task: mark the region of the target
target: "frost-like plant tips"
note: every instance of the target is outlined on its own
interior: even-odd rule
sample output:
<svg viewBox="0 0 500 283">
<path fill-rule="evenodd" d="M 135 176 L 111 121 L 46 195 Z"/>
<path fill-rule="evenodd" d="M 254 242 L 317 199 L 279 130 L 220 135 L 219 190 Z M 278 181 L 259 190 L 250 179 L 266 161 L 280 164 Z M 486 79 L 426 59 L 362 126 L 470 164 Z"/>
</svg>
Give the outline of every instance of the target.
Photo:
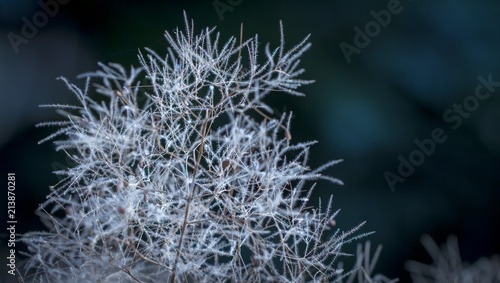
<svg viewBox="0 0 500 283">
<path fill-rule="evenodd" d="M 186 20 L 186 29 L 165 34 L 170 47 L 164 58 L 150 49 L 138 56 L 142 67 L 128 70 L 117 64 L 101 65 L 99 71 L 83 75 L 87 82 L 82 89 L 62 79 L 78 99 L 80 105 L 47 105 L 56 109 L 65 117 L 64 121 L 42 123 L 41 126 L 60 126 L 59 130 L 42 141 L 55 140 L 56 150 L 66 152 L 76 165 L 58 173 L 65 177 L 53 190 L 37 212 L 51 231 L 27 233 L 23 239 L 30 252 L 24 280 L 38 282 L 316 282 L 335 280 L 343 271 L 336 268 L 343 244 L 359 236 L 354 235 L 361 225 L 346 232 L 333 229 L 338 211 L 333 210 L 331 197 L 322 207 L 312 208 L 308 203 L 314 185 L 307 181 L 321 179 L 341 184 L 339 180 L 320 174 L 324 169 L 339 162 L 335 160 L 316 169 L 307 166 L 308 150 L 314 142 L 292 143 L 289 114 L 274 118 L 271 109 L 263 101 L 264 96 L 277 91 L 302 96 L 297 87 L 313 82 L 297 78 L 304 72 L 299 67 L 299 58 L 310 46 L 306 39 L 286 52 L 284 48 L 283 31 L 281 27 L 281 45 L 275 49 L 265 46 L 262 59 L 257 58 L 259 46 L 257 36 L 243 42 L 233 37 L 221 45 L 218 32 L 208 28 L 196 35 L 192 23 Z M 89 93 L 98 92 L 95 99 Z"/>
<path fill-rule="evenodd" d="M 405 265 L 407 270 L 410 271 L 412 280 L 417 283 L 444 282 L 479 283 L 500 282 L 500 258 L 497 254 L 489 258 L 481 258 L 477 261 L 471 264 L 462 261 L 458 244 L 458 240 L 456 236 L 452 235 L 448 236 L 447 242 L 439 247 L 429 235 L 425 234 L 421 238 L 422 243 L 433 260 L 432 264 L 426 264 L 414 261 L 408 261 Z"/>
</svg>

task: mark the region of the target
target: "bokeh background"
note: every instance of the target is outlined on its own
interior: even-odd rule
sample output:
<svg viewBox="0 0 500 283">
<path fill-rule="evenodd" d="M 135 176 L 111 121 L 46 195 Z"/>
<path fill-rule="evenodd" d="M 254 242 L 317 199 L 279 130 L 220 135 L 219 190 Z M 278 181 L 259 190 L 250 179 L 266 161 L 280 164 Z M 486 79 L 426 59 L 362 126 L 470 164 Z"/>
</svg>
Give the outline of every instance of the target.
<svg viewBox="0 0 500 283">
<path fill-rule="evenodd" d="M 458 236 L 462 258 L 470 262 L 500 252 L 500 97 L 500 87 L 487 99 L 480 101 L 456 129 L 442 117 L 445 112 L 474 94 L 480 76 L 500 82 L 500 1 L 432 1 L 414 0 L 353 1 L 237 0 L 198 1 L 64 0 L 57 1 L 0 0 L 0 171 L 3 177 L 0 219 L 2 228 L 6 222 L 7 172 L 16 172 L 18 233 L 43 228 L 33 212 L 58 179 L 51 172 L 62 168 L 68 164 L 64 156 L 54 151 L 50 143 L 38 145 L 53 129 L 34 127 L 37 122 L 58 118 L 52 110 L 38 108 L 39 103 L 73 103 L 75 98 L 56 77 L 63 75 L 79 85 L 84 85 L 75 75 L 97 69 L 97 62 L 118 62 L 126 66 L 137 65 L 137 50 L 147 46 L 164 55 L 167 46 L 162 34 L 183 26 L 183 10 L 194 20 L 196 30 L 209 26 L 217 26 L 223 37 L 239 36 L 240 24 L 244 24 L 245 39 L 258 32 L 262 47 L 268 42 L 275 46 L 279 40 L 279 19 L 284 23 L 286 44 L 290 48 L 311 32 L 312 48 L 303 56 L 304 78 L 315 79 L 317 83 L 301 88 L 308 96 L 300 98 L 279 94 L 269 97 L 269 102 L 278 113 L 293 111 L 292 135 L 295 141 L 319 140 L 312 149 L 311 164 L 313 168 L 333 159 L 344 159 L 343 163 L 330 169 L 327 173 L 344 181 L 343 187 L 323 182 L 318 183 L 316 197 L 334 196 L 335 206 L 342 209 L 337 221 L 338 227 L 346 230 L 366 220 L 363 232 L 377 231 L 366 239 L 384 246 L 376 271 L 408 283 L 410 277 L 404 269 L 404 262 L 409 259 L 431 262 L 419 240 L 421 234 L 428 233 L 440 244 L 450 233 Z M 392 190 L 383 174 L 389 171 L 397 175 L 400 155 L 406 159 L 417 147 L 414 141 L 428 139 L 435 128 L 442 128 L 447 138 L 402 182 L 397 182 Z M 364 31 L 368 23 L 372 35 L 367 42 L 347 59 L 340 44 L 355 46 L 356 27 Z M 387 8 L 394 4 L 399 12 L 377 30 L 372 26 L 373 14 Z M 10 283 L 5 269 L 6 229 L 0 231 L 0 279 Z M 13 34 L 21 36 L 26 20 L 43 24 L 24 41 L 12 43 Z M 58 3 L 58 10 L 43 23 L 43 10 L 40 3 Z M 355 253 L 355 243 L 345 246 L 346 251 Z"/>
</svg>

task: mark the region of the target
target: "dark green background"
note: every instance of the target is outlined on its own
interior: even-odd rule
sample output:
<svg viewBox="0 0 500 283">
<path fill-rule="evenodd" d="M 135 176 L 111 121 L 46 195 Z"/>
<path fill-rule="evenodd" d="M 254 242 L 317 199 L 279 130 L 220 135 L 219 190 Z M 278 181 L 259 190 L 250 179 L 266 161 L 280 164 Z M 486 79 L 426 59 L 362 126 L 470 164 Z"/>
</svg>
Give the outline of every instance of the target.
<svg viewBox="0 0 500 283">
<path fill-rule="evenodd" d="M 258 33 L 262 47 L 268 42 L 275 46 L 279 40 L 279 19 L 284 23 L 286 44 L 290 48 L 311 32 L 312 47 L 302 58 L 305 79 L 315 79 L 317 83 L 301 88 L 308 95 L 301 99 L 278 93 L 267 100 L 277 112 L 293 111 L 292 135 L 294 141 L 319 140 L 312 150 L 310 165 L 316 167 L 332 159 L 344 159 L 343 163 L 330 169 L 326 173 L 345 181 L 343 187 L 320 181 L 315 194 L 324 198 L 333 193 L 335 206 L 342 209 L 337 221 L 338 227 L 346 230 L 365 220 L 364 232 L 377 231 L 369 239 L 375 244 L 383 244 L 384 248 L 377 270 L 391 277 L 400 277 L 402 282 L 410 280 L 403 267 L 404 260 L 413 259 L 430 262 L 419 242 L 419 236 L 427 232 L 441 244 L 449 233 L 458 235 L 463 259 L 471 261 L 500 252 L 500 192 L 500 103 L 498 90 L 477 106 L 455 131 L 443 118 L 443 113 L 474 93 L 479 77 L 491 75 L 494 81 L 500 81 L 500 1 L 400 1 L 401 12 L 392 16 L 389 22 L 348 63 L 339 46 L 343 42 L 353 45 L 356 26 L 362 29 L 374 18 L 370 12 L 385 9 L 390 1 L 233 1 L 233 10 L 222 13 L 223 21 L 210 1 L 68 1 L 34 36 L 15 53 L 7 36 L 12 32 L 21 35 L 24 16 L 30 21 L 42 8 L 34 1 L 0 1 L 0 131 L 1 173 L 7 186 L 7 172 L 15 172 L 17 179 L 17 215 L 19 233 L 41 228 L 33 212 L 58 178 L 50 173 L 67 163 L 64 156 L 54 152 L 51 144 L 36 144 L 53 130 L 33 127 L 38 122 L 57 118 L 53 111 L 36 107 L 44 103 L 73 103 L 74 97 L 56 77 L 62 75 L 83 87 L 83 81 L 76 80 L 76 74 L 95 70 L 98 62 L 118 62 L 126 66 L 138 64 L 136 55 L 139 48 L 147 46 L 164 55 L 166 48 L 163 32 L 183 25 L 183 10 L 194 20 L 196 32 L 207 26 L 217 26 L 223 37 L 239 36 L 240 23 L 244 24 L 244 38 Z M 407 159 L 417 147 L 414 141 L 428 139 L 435 128 L 443 129 L 447 137 L 411 176 L 391 190 L 383 176 L 386 171 L 397 173 L 400 155 Z M 4 259 L 0 261 L 0 278 L 6 278 Z M 6 210 L 3 201 L 0 221 L 4 226 Z M 344 250 L 354 253 L 356 244 L 349 244 Z M 5 254 L 5 242 L 2 238 L 1 253 Z"/>
</svg>

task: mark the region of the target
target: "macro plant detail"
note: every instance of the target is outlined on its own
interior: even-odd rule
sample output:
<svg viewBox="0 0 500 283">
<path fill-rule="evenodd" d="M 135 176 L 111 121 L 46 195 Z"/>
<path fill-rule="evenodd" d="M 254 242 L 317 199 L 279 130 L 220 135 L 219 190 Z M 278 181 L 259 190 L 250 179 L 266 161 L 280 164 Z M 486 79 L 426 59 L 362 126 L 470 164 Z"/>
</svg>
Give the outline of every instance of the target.
<svg viewBox="0 0 500 283">
<path fill-rule="evenodd" d="M 315 282 L 339 280 L 351 274 L 338 267 L 337 258 L 345 255 L 342 245 L 367 234 L 356 234 L 363 223 L 346 232 L 334 227 L 338 210 L 334 210 L 332 198 L 317 208 L 308 205 L 314 186 L 308 182 L 321 179 L 342 185 L 340 180 L 321 174 L 325 169 L 340 162 L 336 160 L 314 169 L 307 165 L 309 149 L 315 142 L 292 143 L 291 126 L 291 113 L 273 119 L 273 110 L 262 101 L 271 92 L 280 92 L 303 96 L 297 89 L 314 81 L 297 78 L 305 71 L 299 68 L 300 57 L 310 46 L 307 38 L 286 52 L 282 25 L 280 46 L 274 49 L 265 45 L 263 62 L 258 60 L 258 35 L 245 41 L 233 37 L 223 44 L 214 28 L 207 28 L 195 35 L 193 24 L 186 19 L 184 32 L 178 29 L 165 35 L 170 47 L 164 57 L 149 49 L 138 55 L 141 67 L 128 70 L 117 64 L 100 64 L 100 70 L 80 76 L 86 80 L 83 90 L 61 77 L 80 105 L 43 105 L 56 109 L 66 120 L 42 123 L 38 126 L 58 126 L 58 130 L 40 142 L 55 140 L 56 150 L 65 152 L 74 162 L 75 166 L 56 172 L 65 178 L 55 186 L 37 212 L 50 231 L 26 233 L 22 239 L 29 251 L 23 280 L 29 282 L 160 282 Z M 90 98 L 95 90 L 102 100 Z"/>
</svg>

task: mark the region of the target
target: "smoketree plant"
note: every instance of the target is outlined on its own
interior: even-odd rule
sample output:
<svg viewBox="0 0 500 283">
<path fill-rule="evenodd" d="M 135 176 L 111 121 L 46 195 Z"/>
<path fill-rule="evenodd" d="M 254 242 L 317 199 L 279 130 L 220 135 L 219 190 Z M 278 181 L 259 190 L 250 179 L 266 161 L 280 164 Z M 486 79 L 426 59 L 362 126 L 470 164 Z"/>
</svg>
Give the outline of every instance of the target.
<svg viewBox="0 0 500 283">
<path fill-rule="evenodd" d="M 117 64 L 101 64 L 98 71 L 82 75 L 85 80 L 83 90 L 62 77 L 61 79 L 78 99 L 78 105 L 51 104 L 43 106 L 55 108 L 65 118 L 61 121 L 45 122 L 38 126 L 58 126 L 58 130 L 40 142 L 53 140 L 57 150 L 65 152 L 74 163 L 72 167 L 55 173 L 63 177 L 36 212 L 50 231 L 26 233 L 21 240 L 29 247 L 22 279 L 27 282 L 170 282 L 322 282 L 339 280 L 349 275 L 337 265 L 338 256 L 346 255 L 342 249 L 345 243 L 365 235 L 356 233 L 362 224 L 343 232 L 334 226 L 338 210 L 333 210 L 332 197 L 315 208 L 308 203 L 315 184 L 308 181 L 322 179 L 341 185 L 340 180 L 321 174 L 325 169 L 341 161 L 332 161 L 317 168 L 310 168 L 307 163 L 309 147 L 316 142 L 293 142 L 290 127 L 291 113 L 277 117 L 263 99 L 270 93 L 281 92 L 302 96 L 298 88 L 313 82 L 298 78 L 304 71 L 299 68 L 300 56 L 309 48 L 308 37 L 289 50 L 285 50 L 282 25 L 280 46 L 272 50 L 267 44 L 263 50 L 263 60 L 258 59 L 259 42 L 257 35 L 247 40 L 232 38 L 222 44 L 214 28 L 208 28 L 195 35 L 193 24 L 186 19 L 184 32 L 178 29 L 164 35 L 170 46 L 165 57 L 148 49 L 139 55 L 140 67 L 127 69 Z"/>
<path fill-rule="evenodd" d="M 445 282 L 478 283 L 499 282 L 500 278 L 500 255 L 494 255 L 490 258 L 483 257 L 471 264 L 462 261 L 458 244 L 458 238 L 454 235 L 449 235 L 446 242 L 440 248 L 429 235 L 425 234 L 421 238 L 421 242 L 433 260 L 432 264 L 426 264 L 414 261 L 407 261 L 405 264 L 406 269 L 410 272 L 412 281 L 416 283 Z"/>
</svg>

